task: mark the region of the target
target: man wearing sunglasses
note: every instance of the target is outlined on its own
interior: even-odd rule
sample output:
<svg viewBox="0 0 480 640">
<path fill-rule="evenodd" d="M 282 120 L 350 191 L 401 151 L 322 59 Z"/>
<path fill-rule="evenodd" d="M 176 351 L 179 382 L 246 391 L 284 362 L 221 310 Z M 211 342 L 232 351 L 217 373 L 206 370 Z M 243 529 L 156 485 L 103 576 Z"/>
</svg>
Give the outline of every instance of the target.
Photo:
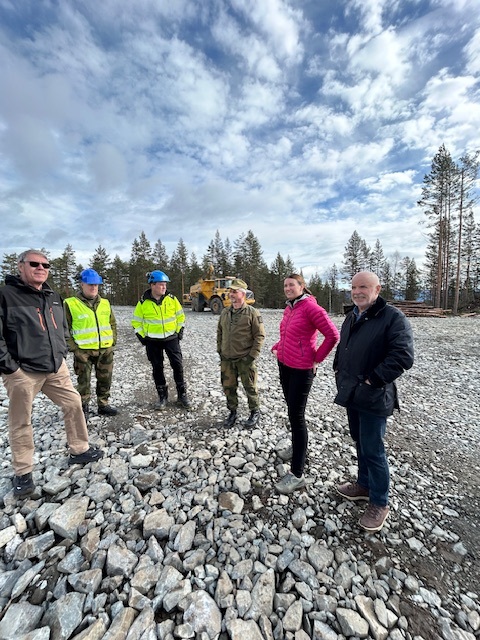
<svg viewBox="0 0 480 640">
<path fill-rule="evenodd" d="M 61 297 L 46 284 L 50 266 L 46 257 L 41 251 L 30 249 L 20 254 L 18 261 L 18 276 L 7 275 L 4 287 L 0 287 L 0 371 L 9 399 L 9 440 L 12 453 L 12 464 L 15 474 L 13 482 L 14 495 L 21 497 L 34 493 L 35 487 L 32 476 L 34 448 L 33 432 L 31 420 L 33 399 L 41 391 L 63 410 L 67 441 L 70 449 L 69 464 L 84 464 L 98 460 L 103 457 L 103 451 L 89 446 L 87 429 L 80 396 L 73 386 L 65 359 L 67 352 L 66 338 L 68 334 Z"/>
</svg>

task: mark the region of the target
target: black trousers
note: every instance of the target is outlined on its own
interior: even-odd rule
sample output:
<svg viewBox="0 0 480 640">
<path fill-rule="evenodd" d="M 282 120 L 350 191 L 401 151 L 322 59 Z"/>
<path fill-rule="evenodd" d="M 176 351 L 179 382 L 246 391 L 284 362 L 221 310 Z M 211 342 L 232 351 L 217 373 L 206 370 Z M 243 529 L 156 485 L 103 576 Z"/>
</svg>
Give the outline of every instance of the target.
<svg viewBox="0 0 480 640">
<path fill-rule="evenodd" d="M 305 416 L 305 410 L 309 394 L 315 375 L 313 369 L 306 370 L 290 368 L 279 361 L 279 368 L 280 380 L 288 410 L 288 414 L 291 427 L 293 456 L 291 463 L 291 471 L 295 476 L 300 477 L 303 473 L 305 463 L 308 441 L 308 434 Z"/>
<path fill-rule="evenodd" d="M 146 342 L 146 354 L 152 366 L 152 372 L 156 388 L 159 393 L 166 387 L 166 380 L 164 372 L 164 351 L 167 356 L 173 371 L 173 375 L 177 390 L 178 395 L 181 396 L 186 393 L 186 387 L 184 379 L 182 354 L 178 337 L 167 340 L 153 340 L 151 339 Z"/>
</svg>

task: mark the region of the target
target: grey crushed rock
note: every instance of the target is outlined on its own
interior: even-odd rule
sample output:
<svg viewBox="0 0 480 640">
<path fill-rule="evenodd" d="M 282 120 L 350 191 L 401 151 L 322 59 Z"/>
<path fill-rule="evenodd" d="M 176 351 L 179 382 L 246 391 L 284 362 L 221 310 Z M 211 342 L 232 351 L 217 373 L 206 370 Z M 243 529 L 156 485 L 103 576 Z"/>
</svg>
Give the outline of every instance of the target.
<svg viewBox="0 0 480 640">
<path fill-rule="evenodd" d="M 258 366 L 262 401 L 260 425 L 249 431 L 242 426 L 249 413 L 244 393 L 240 393 L 239 420 L 228 432 L 221 426 L 226 413 L 215 346 L 216 316 L 187 312 L 187 326 L 182 346 L 192 412 L 177 407 L 173 380 L 169 379 L 171 401 L 164 412 L 153 411 L 154 391 L 148 360 L 129 327 L 132 308 L 115 308 L 120 332 L 111 402 L 122 410 L 116 418 L 92 417 L 89 423 L 90 440 L 103 448 L 106 457 L 85 467 L 69 467 L 61 412 L 42 395 L 36 398 L 33 416 L 36 449 L 35 494 L 18 502 L 13 495 L 7 431 L 8 399 L 0 384 L 0 597 L 0 640 L 47 640 L 52 637 L 79 640 L 172 640 L 176 638 L 266 640 L 370 638 L 386 640 L 473 640 L 480 635 L 479 461 L 480 428 L 479 371 L 479 318 L 412 318 L 417 356 L 415 367 L 399 381 L 401 412 L 388 421 L 387 443 L 392 475 L 391 514 L 382 532 L 370 536 L 356 525 L 364 505 L 345 502 L 334 491 L 335 484 L 355 474 L 355 450 L 349 437 L 344 410 L 333 405 L 332 355 L 319 367 L 307 408 L 309 435 L 306 488 L 289 497 L 276 494 L 272 486 L 289 467 L 274 453 L 289 445 L 288 417 L 270 347 L 277 338 L 281 311 L 262 310 L 268 338 Z"/>
</svg>

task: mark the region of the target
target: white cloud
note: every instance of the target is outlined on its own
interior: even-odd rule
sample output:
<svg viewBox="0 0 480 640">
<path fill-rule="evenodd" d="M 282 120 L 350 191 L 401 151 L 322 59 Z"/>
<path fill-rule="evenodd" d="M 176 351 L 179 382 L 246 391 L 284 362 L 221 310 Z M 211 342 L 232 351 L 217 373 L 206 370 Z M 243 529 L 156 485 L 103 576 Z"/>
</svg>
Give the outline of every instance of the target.
<svg viewBox="0 0 480 640">
<path fill-rule="evenodd" d="M 301 15 L 299 11 L 295 11 L 286 3 L 279 0 L 263 0 L 259 3 L 255 0 L 232 0 L 232 4 L 237 10 L 242 12 L 247 20 L 251 21 L 271 44 L 274 55 L 286 63 L 299 61 L 303 54 L 303 48 L 300 42 L 298 22 L 301 22 Z"/>
<path fill-rule="evenodd" d="M 97 147 L 91 161 L 92 174 L 97 189 L 102 191 L 116 188 L 121 189 L 126 183 L 128 169 L 123 155 L 112 145 L 105 143 L 101 143 Z"/>
<path fill-rule="evenodd" d="M 474 33 L 465 48 L 465 53 L 467 58 L 466 65 L 466 71 L 473 75 L 480 75 L 480 26 Z"/>
<path fill-rule="evenodd" d="M 469 90 L 475 86 L 476 82 L 474 77 L 462 76 L 452 77 L 447 69 L 442 69 L 438 74 L 430 79 L 425 88 L 425 95 L 424 106 L 430 110 L 440 112 L 446 109 L 449 110 L 456 107 L 462 100 L 466 99 Z"/>
<path fill-rule="evenodd" d="M 22 3 L 0 4 L 0 62 L 2 70 L 0 101 L 0 203 L 3 235 L 0 252 L 21 251 L 25 244 L 43 244 L 58 256 L 69 241 L 85 262 L 98 243 L 128 259 L 132 240 L 143 230 L 153 242 L 160 236 L 170 252 L 181 237 L 200 258 L 217 229 L 232 240 L 250 228 L 258 236 L 269 264 L 278 253 L 290 256 L 299 268 L 311 269 L 341 262 L 346 241 L 355 229 L 372 244 L 378 236 L 387 251 L 413 252 L 419 262 L 426 246 L 416 205 L 417 190 L 434 154 L 443 141 L 455 156 L 480 145 L 480 102 L 478 98 L 479 20 L 471 5 L 437 1 L 430 7 L 418 4 L 413 14 L 400 1 L 354 0 L 343 7 L 272 0 L 220 0 L 214 3 L 186 0 L 164 3 L 148 0 L 119 4 L 113 0 L 64 1 L 53 10 L 48 3 L 36 3 L 33 20 L 22 24 Z M 39 236 L 26 240 L 24 229 L 39 229 Z"/>
</svg>

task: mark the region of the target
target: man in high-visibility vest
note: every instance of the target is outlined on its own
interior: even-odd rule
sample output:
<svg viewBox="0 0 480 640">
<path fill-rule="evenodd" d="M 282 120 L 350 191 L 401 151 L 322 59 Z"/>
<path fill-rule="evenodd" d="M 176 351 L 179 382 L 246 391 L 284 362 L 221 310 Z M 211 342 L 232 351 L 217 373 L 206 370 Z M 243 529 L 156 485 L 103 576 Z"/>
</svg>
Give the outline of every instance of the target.
<svg viewBox="0 0 480 640">
<path fill-rule="evenodd" d="M 164 352 L 167 356 L 172 368 L 178 397 L 178 403 L 186 409 L 191 409 L 191 404 L 187 396 L 186 385 L 184 378 L 182 353 L 179 341 L 182 339 L 185 321 L 185 315 L 181 304 L 173 294 L 167 291 L 167 283 L 171 281 L 166 274 L 159 270 L 155 270 L 148 274 L 148 281 L 150 288 L 144 292 L 134 311 L 132 322 L 137 338 L 146 348 L 146 355 L 152 366 L 152 372 L 159 399 L 154 408 L 163 409 L 167 406 L 168 394 L 168 388 L 164 371 Z"/>
<path fill-rule="evenodd" d="M 82 271 L 79 276 L 80 284 L 80 290 L 76 296 L 65 299 L 65 314 L 70 333 L 70 337 L 67 342 L 70 351 L 74 352 L 74 370 L 77 376 L 77 387 L 82 399 L 82 404 L 86 419 L 88 419 L 91 394 L 91 378 L 92 368 L 95 368 L 98 412 L 100 415 L 113 416 L 117 414 L 119 410 L 109 404 L 113 367 L 113 348 L 116 344 L 117 334 L 115 317 L 108 300 L 98 294 L 99 285 L 104 283 L 102 277 L 93 269 L 89 268 Z"/>
</svg>

